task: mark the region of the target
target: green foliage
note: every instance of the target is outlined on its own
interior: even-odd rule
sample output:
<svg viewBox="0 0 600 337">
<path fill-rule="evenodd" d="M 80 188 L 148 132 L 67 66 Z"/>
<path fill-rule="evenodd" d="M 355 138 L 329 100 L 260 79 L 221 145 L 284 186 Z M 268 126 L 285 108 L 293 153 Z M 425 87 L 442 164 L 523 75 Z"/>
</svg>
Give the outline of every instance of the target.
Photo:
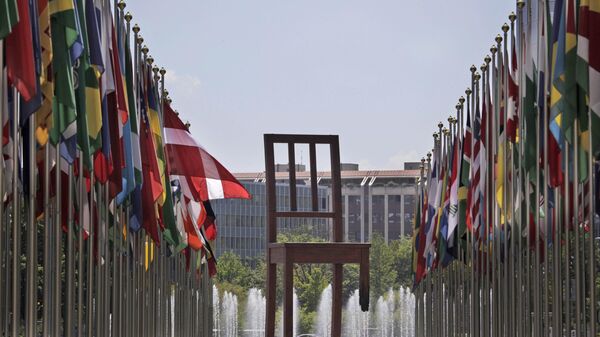
<svg viewBox="0 0 600 337">
<path fill-rule="evenodd" d="M 306 333 L 310 333 L 314 331 L 313 328 L 315 326 L 317 318 L 317 313 L 314 311 L 306 311 L 305 309 L 301 309 L 299 317 L 298 328 L 300 334 Z"/>
<path fill-rule="evenodd" d="M 410 237 L 404 237 L 398 240 L 392 240 L 386 245 L 382 235 L 374 234 L 372 238 L 370 254 L 370 285 L 372 302 L 392 288 L 397 289 L 401 286 L 408 287 L 412 285 L 412 241 Z M 251 288 L 265 289 L 266 265 L 263 258 L 245 261 L 232 252 L 226 252 L 218 259 L 218 271 L 216 279 L 217 287 L 222 291 L 228 291 L 236 294 L 242 303 L 247 295 L 247 291 Z M 322 292 L 332 280 L 332 271 L 329 265 L 311 264 L 313 265 L 295 265 L 294 270 L 294 284 L 301 308 L 300 312 L 299 329 L 301 333 L 310 332 L 316 321 L 316 312 Z M 359 265 L 344 265 L 343 298 L 345 302 L 359 286 Z M 293 232 L 279 233 L 278 242 L 323 242 L 324 240 L 305 233 Z M 278 281 L 282 280 L 281 268 L 278 268 Z M 278 298 L 281 299 L 281 288 L 278 284 Z"/>
<path fill-rule="evenodd" d="M 395 283 L 398 286 L 411 287 L 413 283 L 412 256 L 412 238 L 404 236 L 398 240 L 390 241 L 389 246 L 394 255 L 394 260 L 393 262 L 397 275 Z"/>
<path fill-rule="evenodd" d="M 385 244 L 384 240 L 380 234 L 374 234 L 372 238 L 372 245 L 370 251 L 370 287 L 373 297 L 376 298 L 384 294 L 389 288 L 394 286 L 398 274 L 394 264 L 394 253 L 391 247 Z"/>
</svg>

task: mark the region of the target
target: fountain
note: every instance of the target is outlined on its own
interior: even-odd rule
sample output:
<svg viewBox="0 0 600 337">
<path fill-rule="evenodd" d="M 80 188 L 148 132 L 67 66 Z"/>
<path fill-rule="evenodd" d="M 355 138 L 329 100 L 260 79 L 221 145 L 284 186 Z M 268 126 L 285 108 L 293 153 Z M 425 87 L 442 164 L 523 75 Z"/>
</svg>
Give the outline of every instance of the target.
<svg viewBox="0 0 600 337">
<path fill-rule="evenodd" d="M 332 288 L 330 284 L 322 291 L 317 311 L 316 334 L 320 337 L 331 337 L 331 325 L 332 303 Z"/>
<path fill-rule="evenodd" d="M 253 337 L 262 337 L 265 333 L 265 325 L 266 301 L 260 289 L 253 288 L 248 291 L 248 297 L 246 306 L 246 310 L 244 328 L 244 336 Z"/>
<path fill-rule="evenodd" d="M 395 332 L 394 325 L 395 321 L 394 317 L 395 301 L 395 295 L 393 289 L 390 289 L 386 297 L 380 296 L 376 304 L 376 329 L 380 331 L 380 337 L 395 337 L 394 330 Z"/>
<path fill-rule="evenodd" d="M 222 299 L 219 298 L 218 290 L 213 286 L 213 337 L 238 337 L 238 300 L 236 295 L 226 291 L 223 294 Z"/>
<path fill-rule="evenodd" d="M 362 312 L 360 308 L 359 299 L 359 291 L 356 289 L 349 299 L 346 305 L 346 316 L 343 325 L 342 335 L 352 337 L 369 337 L 369 312 Z"/>
<path fill-rule="evenodd" d="M 294 288 L 293 293 L 293 298 L 292 302 L 293 310 L 293 315 L 292 319 L 293 325 L 293 336 L 297 336 L 298 334 L 299 311 L 300 309 L 297 295 L 295 289 Z M 279 330 L 278 336 L 283 336 L 283 314 L 279 323 Z"/>
<path fill-rule="evenodd" d="M 220 302 L 219 293 L 217 288 L 214 284 L 213 287 L 212 299 L 213 309 L 213 334 L 215 337 L 220 336 L 221 327 L 220 324 L 220 312 L 221 314 Z"/>
<path fill-rule="evenodd" d="M 374 311 L 364 313 L 360 310 L 358 290 L 354 291 L 345 305 L 343 317 L 342 335 L 350 337 L 415 337 L 415 298 L 409 288 L 402 287 L 397 290 L 390 289 L 385 295 L 379 297 L 372 307 Z M 254 288 L 249 290 L 244 316 L 243 329 L 238 331 L 238 299 L 236 295 L 226 291 L 220 297 L 217 288 L 213 286 L 213 303 L 214 313 L 213 317 L 214 329 L 213 337 L 254 337 L 265 336 L 265 310 L 266 302 L 262 291 Z M 331 320 L 332 288 L 330 284 L 322 291 L 317 309 L 317 316 L 312 332 L 319 337 L 331 337 Z M 297 336 L 300 332 L 298 327 L 300 308 L 295 290 L 293 296 L 293 336 Z M 281 316 L 276 328 L 277 335 L 282 337 L 283 320 Z"/>
</svg>

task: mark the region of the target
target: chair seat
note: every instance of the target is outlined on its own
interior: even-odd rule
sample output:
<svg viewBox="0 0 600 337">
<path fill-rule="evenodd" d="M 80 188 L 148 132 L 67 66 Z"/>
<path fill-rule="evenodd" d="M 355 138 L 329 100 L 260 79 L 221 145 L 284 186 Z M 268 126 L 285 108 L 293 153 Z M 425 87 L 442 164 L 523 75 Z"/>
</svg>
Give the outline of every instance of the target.
<svg viewBox="0 0 600 337">
<path fill-rule="evenodd" d="M 365 258 L 368 260 L 370 244 L 366 243 L 352 243 L 340 242 L 318 243 L 308 243 L 293 242 L 289 243 L 268 243 L 268 250 L 272 263 L 283 264 L 287 262 L 296 263 L 312 263 L 335 264 L 355 263 L 358 264 L 364 263 Z"/>
</svg>

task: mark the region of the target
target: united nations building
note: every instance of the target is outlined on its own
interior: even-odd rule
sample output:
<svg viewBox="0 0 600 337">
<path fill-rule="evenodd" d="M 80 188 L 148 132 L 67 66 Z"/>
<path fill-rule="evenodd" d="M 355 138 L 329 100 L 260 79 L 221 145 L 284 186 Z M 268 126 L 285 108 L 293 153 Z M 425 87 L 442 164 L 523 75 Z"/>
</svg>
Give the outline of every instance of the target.
<svg viewBox="0 0 600 337">
<path fill-rule="evenodd" d="M 368 242 L 374 233 L 379 233 L 387 242 L 412 234 L 416 204 L 416 183 L 420 173 L 419 162 L 405 164 L 403 170 L 360 170 L 358 164 L 341 164 L 343 217 L 345 242 Z M 212 202 L 217 219 L 219 233 L 215 245 L 217 257 L 226 251 L 232 251 L 245 259 L 252 259 L 264 255 L 265 247 L 266 207 L 266 189 L 264 172 L 236 173 L 236 177 L 253 196 L 252 200 L 223 199 Z M 329 227 L 326 219 L 281 219 L 278 225 L 282 234 L 289 230 L 299 231 L 317 237 L 327 238 L 329 234 Z M 297 202 L 299 211 L 310 211 L 312 206 L 311 201 L 310 174 L 303 165 L 297 165 L 296 170 L 297 188 Z M 276 166 L 277 190 L 277 207 L 279 211 L 289 210 L 289 167 L 283 163 Z M 320 212 L 330 210 L 330 194 L 331 172 L 318 172 L 318 191 Z"/>
</svg>

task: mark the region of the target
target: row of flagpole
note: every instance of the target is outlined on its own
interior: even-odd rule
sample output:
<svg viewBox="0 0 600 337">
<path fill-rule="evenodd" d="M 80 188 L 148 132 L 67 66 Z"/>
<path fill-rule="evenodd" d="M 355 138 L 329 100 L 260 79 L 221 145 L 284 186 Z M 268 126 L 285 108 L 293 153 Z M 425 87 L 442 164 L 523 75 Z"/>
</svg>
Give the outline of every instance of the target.
<svg viewBox="0 0 600 337">
<path fill-rule="evenodd" d="M 414 235 L 414 257 L 417 336 L 597 336 L 597 277 L 598 189 L 594 186 L 600 177 L 597 160 L 600 131 L 598 127 L 600 84 L 597 77 L 600 70 L 600 0 L 555 0 L 552 10 L 546 0 L 519 0 L 502 29 L 481 66 L 470 68 L 470 86 L 456 106 L 456 117 L 451 116 L 447 128 L 440 122 L 434 136 L 434 149 L 422 161 Z"/>
<path fill-rule="evenodd" d="M 26 126 L 19 123 L 19 114 L 23 104 L 16 86 L 8 85 L 2 52 L 0 52 L 1 77 L 0 82 L 0 114 L 6 127 L 0 127 L 0 151 L 3 155 L 0 173 L 0 305 L 0 335 L 16 337 L 53 336 L 208 336 L 212 334 L 212 288 L 204 253 L 191 249 L 185 250 L 187 257 L 172 247 L 155 244 L 144 230 L 132 231 L 129 226 L 132 210 L 131 199 L 119 204 L 109 197 L 109 185 L 95 181 L 94 174 L 84 175 L 84 154 L 79 149 L 77 160 L 69 164 L 61 155 L 61 143 L 39 145 L 36 139 L 36 113 L 30 114 Z M 125 38 L 133 42 L 134 80 L 136 111 L 142 110 L 137 84 L 145 72 L 152 71 L 155 91 L 148 93 L 158 100 L 159 117 L 164 118 L 164 102 L 171 102 L 165 87 L 165 70 L 155 66 L 137 26 L 130 27 L 131 14 L 124 12 L 125 2 L 114 2 L 114 26 L 125 30 Z M 10 2 L 20 9 L 23 1 L 30 4 L 43 2 L 24 0 L 1 0 L 3 6 Z M 53 11 L 61 8 L 60 0 L 51 1 L 47 4 Z M 12 107 L 6 106 L 8 90 L 12 94 Z M 63 212 L 67 212 L 66 226 L 62 226 Z M 43 158 L 43 165 L 37 165 L 39 155 Z M 1 39 L 0 48 L 6 47 Z M 36 207 L 43 210 L 36 213 Z"/>
</svg>

